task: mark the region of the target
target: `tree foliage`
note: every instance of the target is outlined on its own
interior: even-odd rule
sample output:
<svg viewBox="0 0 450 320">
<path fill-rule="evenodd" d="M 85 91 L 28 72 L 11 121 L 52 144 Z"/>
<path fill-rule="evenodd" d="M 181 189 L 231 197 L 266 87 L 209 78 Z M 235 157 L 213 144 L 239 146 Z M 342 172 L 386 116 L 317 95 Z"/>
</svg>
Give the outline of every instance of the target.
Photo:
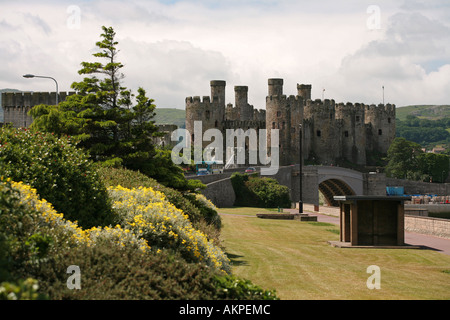
<svg viewBox="0 0 450 320">
<path fill-rule="evenodd" d="M 395 178 L 438 182 L 444 182 L 449 173 L 449 157 L 446 155 L 430 153 L 425 153 L 419 144 L 405 139 L 406 138 L 396 138 L 391 145 L 388 151 L 387 158 L 388 163 L 386 167 L 386 171 L 387 175 Z"/>
<path fill-rule="evenodd" d="M 87 150 L 92 159 L 109 167 L 123 167 L 139 171 L 162 182 L 164 185 L 182 190 L 194 190 L 202 184 L 186 181 L 182 170 L 173 163 L 165 150 L 158 150 L 154 144 L 154 137 L 161 135 L 158 131 L 158 127 L 154 124 L 155 108 L 154 100 L 148 97 L 145 90 L 141 87 L 137 90 L 137 97 L 123 85 L 124 74 L 122 72 L 123 64 L 118 61 L 118 43 L 115 39 L 116 34 L 112 27 L 102 26 L 101 40 L 96 43 L 98 51 L 93 54 L 97 61 L 91 62 L 82 62 L 78 73 L 84 76 L 83 81 L 73 82 L 71 86 L 77 94 L 71 95 L 57 106 L 41 105 L 33 107 L 30 113 L 34 120 L 32 127 L 39 130 L 54 133 L 59 136 L 64 135 L 73 136 L 80 141 L 79 146 Z"/>
<path fill-rule="evenodd" d="M 446 128 L 450 128 L 450 118 L 444 118 L 436 120 L 421 119 L 411 115 L 408 115 L 404 121 L 398 120 L 396 122 L 396 136 L 405 138 L 407 140 L 421 144 L 425 146 L 431 144 L 439 142 L 450 143 L 450 132 L 448 132 Z"/>
</svg>

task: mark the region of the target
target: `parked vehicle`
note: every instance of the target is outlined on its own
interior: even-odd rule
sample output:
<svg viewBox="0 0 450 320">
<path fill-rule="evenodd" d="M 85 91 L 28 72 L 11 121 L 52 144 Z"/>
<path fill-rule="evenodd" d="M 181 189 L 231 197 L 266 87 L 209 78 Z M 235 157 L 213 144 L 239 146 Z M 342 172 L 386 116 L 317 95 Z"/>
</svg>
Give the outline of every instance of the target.
<svg viewBox="0 0 450 320">
<path fill-rule="evenodd" d="M 198 169 L 197 174 L 197 176 L 201 176 L 210 174 L 208 170 L 203 168 L 199 168 L 201 169 Z"/>
<path fill-rule="evenodd" d="M 256 169 L 254 167 L 250 167 L 246 169 L 245 172 L 246 173 L 251 173 L 256 172 Z"/>
</svg>

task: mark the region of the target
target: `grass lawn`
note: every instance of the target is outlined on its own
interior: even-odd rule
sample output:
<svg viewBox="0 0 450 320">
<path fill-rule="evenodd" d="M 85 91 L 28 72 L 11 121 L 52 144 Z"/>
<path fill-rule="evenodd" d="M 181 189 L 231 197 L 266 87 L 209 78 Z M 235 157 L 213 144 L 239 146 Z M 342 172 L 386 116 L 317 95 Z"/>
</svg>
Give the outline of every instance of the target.
<svg viewBox="0 0 450 320">
<path fill-rule="evenodd" d="M 362 249 L 336 248 L 329 245 L 326 241 L 339 239 L 339 226 L 325 223 L 262 219 L 256 218 L 256 213 L 275 212 L 271 210 L 253 208 L 219 209 L 223 220 L 222 239 L 227 253 L 233 264 L 233 274 L 248 279 L 266 289 L 275 289 L 280 298 L 286 300 L 315 300 L 330 299 L 335 300 L 382 299 L 387 300 L 416 299 L 427 300 L 450 299 L 450 256 L 429 250 L 407 249 Z M 367 288 L 367 280 L 372 274 L 367 272 L 367 268 L 372 265 L 378 266 L 381 271 L 381 288 L 372 290 Z"/>
</svg>

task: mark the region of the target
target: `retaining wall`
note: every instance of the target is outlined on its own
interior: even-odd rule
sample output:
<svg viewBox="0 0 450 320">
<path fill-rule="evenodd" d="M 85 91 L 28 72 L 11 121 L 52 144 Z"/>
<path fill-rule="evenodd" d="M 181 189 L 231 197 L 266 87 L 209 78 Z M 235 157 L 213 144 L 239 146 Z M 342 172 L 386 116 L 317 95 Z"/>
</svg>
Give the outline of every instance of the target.
<svg viewBox="0 0 450 320">
<path fill-rule="evenodd" d="M 450 219 L 444 219 L 425 217 L 421 217 L 415 216 L 405 215 L 405 231 L 415 232 L 416 233 L 432 235 L 436 236 L 450 239 Z"/>
</svg>

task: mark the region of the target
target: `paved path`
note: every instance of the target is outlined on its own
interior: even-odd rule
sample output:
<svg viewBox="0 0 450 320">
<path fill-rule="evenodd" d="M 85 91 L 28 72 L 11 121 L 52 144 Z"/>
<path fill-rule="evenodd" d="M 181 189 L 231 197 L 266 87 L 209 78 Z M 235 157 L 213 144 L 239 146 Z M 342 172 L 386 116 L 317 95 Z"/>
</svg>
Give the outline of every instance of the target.
<svg viewBox="0 0 450 320">
<path fill-rule="evenodd" d="M 450 239 L 442 238 L 430 235 L 427 235 L 410 232 L 405 231 L 405 243 L 410 245 L 421 246 L 425 249 L 435 250 L 450 256 Z M 324 222 L 331 223 L 339 225 L 339 208 L 329 207 L 319 207 L 319 212 L 314 211 L 314 207 L 309 205 L 304 205 L 304 212 L 318 217 L 318 222 Z M 284 209 L 285 213 L 287 211 L 297 213 L 299 209 Z"/>
</svg>

